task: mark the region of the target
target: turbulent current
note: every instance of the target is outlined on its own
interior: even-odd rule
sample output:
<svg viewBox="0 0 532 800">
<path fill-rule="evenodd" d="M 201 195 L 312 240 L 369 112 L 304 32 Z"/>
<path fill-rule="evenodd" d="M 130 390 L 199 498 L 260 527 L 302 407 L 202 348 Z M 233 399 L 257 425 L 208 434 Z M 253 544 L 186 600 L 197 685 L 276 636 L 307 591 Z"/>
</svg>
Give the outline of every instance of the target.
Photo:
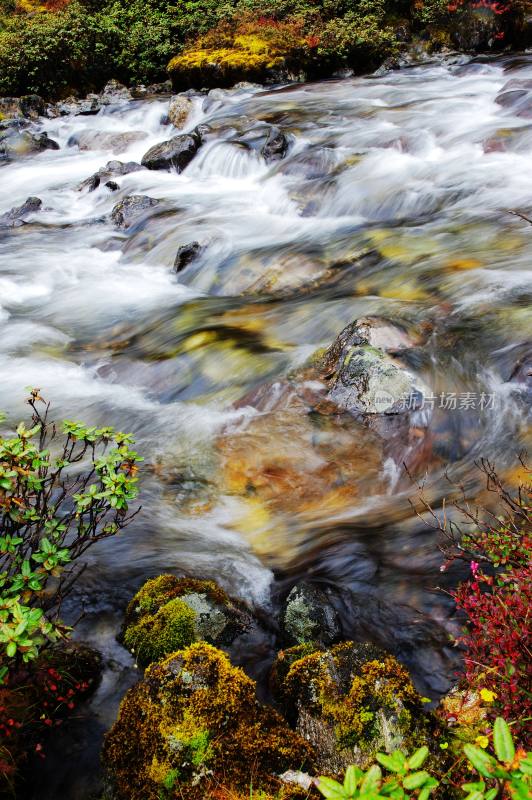
<svg viewBox="0 0 532 800">
<path fill-rule="evenodd" d="M 481 484 L 473 461 L 487 455 L 510 477 L 527 436 L 527 386 L 530 369 L 532 225 L 524 218 L 532 214 L 532 56 L 491 60 L 451 59 L 358 78 L 267 88 L 248 85 L 196 96 L 184 132 L 206 123 L 204 143 L 183 173 L 141 170 L 114 179 L 120 188 L 79 189 L 80 183 L 112 159 L 139 162 L 149 147 L 179 133 L 165 122 L 169 97 L 156 96 L 109 105 L 94 116 L 65 116 L 33 123 L 61 146 L 1 166 L 0 214 L 36 195 L 43 205 L 20 226 L 0 231 L 0 407 L 13 420 L 23 413 L 26 386 L 37 386 L 52 404 L 54 418 L 76 418 L 133 432 L 144 461 L 141 473 L 141 513 L 120 537 L 91 550 L 89 566 L 66 612 L 73 619 L 85 611 L 77 634 L 105 651 L 106 668 L 102 685 L 78 728 L 65 744 L 72 758 L 56 757 L 45 797 L 87 798 L 97 776 L 97 744 L 116 713 L 117 701 L 138 674 L 131 658 L 115 641 L 125 603 L 145 578 L 168 571 L 218 580 L 228 591 L 249 603 L 264 620 L 265 636 L 248 640 L 235 656 L 263 686 L 276 638 L 275 611 L 280 597 L 302 576 L 334 589 L 344 635 L 380 641 L 407 662 L 421 691 L 435 698 L 451 684 L 458 659 L 449 636 L 458 629 L 447 598 L 436 534 L 410 510 L 420 480 L 436 508 L 454 481 L 473 493 Z M 368 314 L 395 323 L 416 340 L 408 363 L 432 395 L 409 434 L 407 449 L 384 448 L 376 432 L 358 419 L 305 416 L 275 399 L 284 379 L 297 371 L 317 349 L 329 346 L 347 324 Z M 131 194 L 159 199 L 124 231 L 111 220 L 112 207 Z M 289 147 L 284 158 L 268 162 L 260 150 L 271 125 L 283 132 Z M 194 259 L 178 272 L 173 268 L 178 248 L 198 242 Z"/>
</svg>

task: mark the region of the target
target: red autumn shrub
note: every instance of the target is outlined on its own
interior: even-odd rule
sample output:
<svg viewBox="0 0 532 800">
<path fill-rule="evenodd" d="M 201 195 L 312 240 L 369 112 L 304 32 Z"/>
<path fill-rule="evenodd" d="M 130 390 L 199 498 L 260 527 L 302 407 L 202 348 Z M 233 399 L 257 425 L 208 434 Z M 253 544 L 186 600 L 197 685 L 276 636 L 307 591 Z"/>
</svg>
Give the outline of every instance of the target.
<svg viewBox="0 0 532 800">
<path fill-rule="evenodd" d="M 496 509 L 474 508 L 464 500 L 455 504 L 473 530 L 464 534 L 460 527 L 439 526 L 451 544 L 443 548 L 448 560 L 443 570 L 456 558 L 470 560 L 471 576 L 452 593 L 457 606 L 465 615 L 466 625 L 460 641 L 464 648 L 465 676 L 462 688 L 483 688 L 494 693 L 495 698 L 487 714 L 493 719 L 500 715 L 513 725 L 514 731 L 526 746 L 532 738 L 532 564 L 532 519 L 531 486 L 522 484 L 516 493 L 507 489 L 489 462 L 483 461 L 479 465 L 487 480 L 487 489 L 498 497 Z"/>
</svg>

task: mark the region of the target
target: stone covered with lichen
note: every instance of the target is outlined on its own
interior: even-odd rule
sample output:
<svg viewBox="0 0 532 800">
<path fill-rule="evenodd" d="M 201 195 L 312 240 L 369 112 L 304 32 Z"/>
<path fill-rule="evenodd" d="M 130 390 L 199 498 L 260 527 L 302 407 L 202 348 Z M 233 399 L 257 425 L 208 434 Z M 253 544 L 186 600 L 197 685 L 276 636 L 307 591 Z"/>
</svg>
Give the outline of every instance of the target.
<svg viewBox="0 0 532 800">
<path fill-rule="evenodd" d="M 139 664 L 144 666 L 199 641 L 205 641 L 218 646 L 228 645 L 252 623 L 248 613 L 234 601 L 213 581 L 203 581 L 190 578 L 178 578 L 170 574 L 159 576 L 146 582 L 137 593 L 128 605 L 122 640 L 125 646 L 133 653 Z"/>
<path fill-rule="evenodd" d="M 274 668 L 274 691 L 288 718 L 298 731 L 315 749 L 318 769 L 329 774 L 339 774 L 350 764 L 354 763 L 366 769 L 373 761 L 377 752 L 391 752 L 396 749 L 410 750 L 427 742 L 428 718 L 423 714 L 421 699 L 412 684 L 407 670 L 393 657 L 371 644 L 356 644 L 348 642 L 337 645 L 328 650 L 305 645 L 280 652 Z"/>
<path fill-rule="evenodd" d="M 204 800 L 216 786 L 224 785 L 242 791 L 249 791 L 251 776 L 255 790 L 272 791 L 279 787 L 278 775 L 289 769 L 312 768 L 311 748 L 300 735 L 294 732 L 274 709 L 261 705 L 256 698 L 254 682 L 240 669 L 232 666 L 225 654 L 210 645 L 197 643 L 172 655 L 147 669 L 144 679 L 129 691 L 121 705 L 118 718 L 105 740 L 103 756 L 115 800 Z"/>
</svg>

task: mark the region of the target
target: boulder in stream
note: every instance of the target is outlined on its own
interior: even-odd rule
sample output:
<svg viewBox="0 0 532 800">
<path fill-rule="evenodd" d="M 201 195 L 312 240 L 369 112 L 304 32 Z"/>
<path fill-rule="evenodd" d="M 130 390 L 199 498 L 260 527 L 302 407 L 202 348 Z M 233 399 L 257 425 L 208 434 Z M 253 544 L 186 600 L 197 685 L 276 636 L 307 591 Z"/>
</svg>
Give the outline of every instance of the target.
<svg viewBox="0 0 532 800">
<path fill-rule="evenodd" d="M 42 199 L 32 196 L 27 198 L 25 202 L 21 206 L 12 208 L 11 210 L 1 215 L 0 216 L 0 228 L 5 227 L 18 227 L 24 224 L 25 217 L 40 210 L 42 206 Z"/>
<path fill-rule="evenodd" d="M 132 195 L 117 203 L 113 208 L 111 214 L 111 218 L 115 226 L 121 229 L 126 230 L 138 222 L 150 208 L 159 204 L 160 200 L 143 195 Z"/>
<path fill-rule="evenodd" d="M 103 750 L 103 761 L 107 770 L 113 798 L 117 800 L 160 800 L 161 796 L 179 797 L 183 800 L 206 800 L 216 788 L 223 786 L 247 796 L 252 775 L 254 791 L 278 791 L 280 773 L 290 770 L 313 768 L 311 748 L 300 735 L 292 730 L 278 712 L 257 700 L 255 683 L 239 668 L 232 666 L 225 654 L 208 644 L 194 644 L 149 667 L 143 680 L 128 692 L 121 704 L 117 721 L 107 735 Z"/>
<path fill-rule="evenodd" d="M 14 159 L 36 154 L 48 149 L 55 150 L 60 149 L 59 144 L 50 138 L 46 132 L 38 134 L 33 134 L 26 130 L 22 130 L 17 126 L 10 126 L 0 131 L 0 155 L 4 155 L 8 159 Z"/>
<path fill-rule="evenodd" d="M 227 646 L 239 635 L 252 625 L 251 616 L 235 601 L 231 600 L 223 590 L 213 582 L 186 578 L 179 579 L 172 575 L 162 575 L 148 581 L 137 593 L 128 606 L 123 637 L 123 644 L 132 651 L 139 664 L 145 666 L 197 641 L 204 641 L 217 646 Z"/>
<path fill-rule="evenodd" d="M 289 143 L 287 138 L 281 130 L 273 126 L 269 131 L 261 153 L 267 163 L 271 163 L 283 159 L 288 149 Z"/>
<path fill-rule="evenodd" d="M 185 245 L 183 245 L 178 248 L 174 263 L 174 269 L 176 273 L 180 272 L 199 255 L 204 250 L 200 243 L 195 241 Z"/>
<path fill-rule="evenodd" d="M 182 128 L 191 114 L 193 109 L 193 103 L 189 98 L 181 94 L 171 97 L 167 114 L 168 120 L 175 128 Z"/>
<path fill-rule="evenodd" d="M 142 159 L 141 164 L 151 170 L 169 170 L 173 168 L 178 172 L 183 171 L 193 158 L 199 149 L 201 142 L 200 137 L 196 134 L 185 134 L 174 137 L 167 141 L 155 145 L 146 152 Z"/>
<path fill-rule="evenodd" d="M 111 177 L 123 176 L 144 169 L 141 165 L 136 162 L 122 162 L 118 160 L 112 160 L 102 167 L 95 173 L 80 183 L 77 188 L 79 192 L 86 189 L 90 192 L 96 190 L 102 181 L 108 181 Z"/>
<path fill-rule="evenodd" d="M 142 131 L 109 132 L 86 130 L 74 134 L 68 139 L 67 146 L 71 147 L 76 146 L 82 151 L 101 150 L 109 150 L 116 154 L 121 153 L 133 144 L 146 138 L 147 134 Z"/>
<path fill-rule="evenodd" d="M 290 645 L 304 644 L 309 642 L 329 645 L 338 640 L 341 633 L 338 616 L 326 592 L 318 586 L 306 581 L 302 581 L 293 587 L 286 599 L 282 613 L 282 627 L 285 638 Z"/>
<path fill-rule="evenodd" d="M 45 104 L 43 98 L 35 94 L 18 97 L 4 97 L 0 98 L 0 117 L 15 118 L 19 117 L 34 120 L 45 114 Z"/>
</svg>

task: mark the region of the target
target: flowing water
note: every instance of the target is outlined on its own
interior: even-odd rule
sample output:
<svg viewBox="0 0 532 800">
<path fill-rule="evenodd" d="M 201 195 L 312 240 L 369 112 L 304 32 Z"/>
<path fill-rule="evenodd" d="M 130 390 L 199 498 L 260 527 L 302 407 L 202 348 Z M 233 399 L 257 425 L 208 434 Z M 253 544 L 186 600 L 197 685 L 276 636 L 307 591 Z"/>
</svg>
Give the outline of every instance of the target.
<svg viewBox="0 0 532 800">
<path fill-rule="evenodd" d="M 25 387 L 36 385 L 53 404 L 54 418 L 71 417 L 132 431 L 145 461 L 142 471 L 142 510 L 130 530 L 96 549 L 71 605 L 86 612 L 77 634 L 104 650 L 106 669 L 102 686 L 68 744 L 71 759 L 55 758 L 49 789 L 37 796 L 84 798 L 97 785 L 97 749 L 103 729 L 112 722 L 118 698 L 139 673 L 115 640 L 124 604 L 145 578 L 166 571 L 212 578 L 253 606 L 264 622 L 264 633 L 243 643 L 234 657 L 259 679 L 264 678 L 275 644 L 277 599 L 302 576 L 333 588 L 345 636 L 370 637 L 387 645 L 409 665 L 420 689 L 434 697 L 450 686 L 457 659 L 448 637 L 456 628 L 442 585 L 436 535 L 411 512 L 407 499 L 416 493 L 401 464 L 404 459 L 436 505 L 448 489 L 444 472 L 473 490 L 478 478 L 473 461 L 486 455 L 510 471 L 527 437 L 526 377 L 530 316 L 532 225 L 508 211 L 532 211 L 532 103 L 526 94 L 532 82 L 532 56 L 491 60 L 452 59 L 361 78 L 273 88 L 250 86 L 193 97 L 194 112 L 185 129 L 208 122 L 211 133 L 184 173 L 138 171 L 116 179 L 120 190 L 77 191 L 79 183 L 112 159 L 137 162 L 150 146 L 175 134 L 163 121 L 169 98 L 157 97 L 109 106 L 93 117 L 69 116 L 37 123 L 61 148 L 1 167 L 0 214 L 36 194 L 44 208 L 0 237 L 0 407 L 13 419 L 22 413 Z M 404 450 L 383 447 L 382 438 L 354 418 L 318 422 L 273 399 L 268 408 L 255 401 L 261 392 L 274 399 L 285 378 L 319 348 L 330 344 L 346 324 L 369 313 L 402 325 L 416 340 L 409 362 L 436 398 Z M 161 200 L 125 232 L 114 227 L 109 214 L 118 201 L 134 193 Z M 70 139 L 82 132 L 99 134 L 136 131 L 144 136 L 126 148 L 81 150 Z M 267 165 L 259 150 L 269 125 L 280 127 L 291 143 L 285 159 Z M 172 268 L 178 247 L 195 241 L 202 246 L 199 256 L 177 275 Z M 496 103 L 505 84 L 516 79 L 518 93 Z"/>
</svg>

